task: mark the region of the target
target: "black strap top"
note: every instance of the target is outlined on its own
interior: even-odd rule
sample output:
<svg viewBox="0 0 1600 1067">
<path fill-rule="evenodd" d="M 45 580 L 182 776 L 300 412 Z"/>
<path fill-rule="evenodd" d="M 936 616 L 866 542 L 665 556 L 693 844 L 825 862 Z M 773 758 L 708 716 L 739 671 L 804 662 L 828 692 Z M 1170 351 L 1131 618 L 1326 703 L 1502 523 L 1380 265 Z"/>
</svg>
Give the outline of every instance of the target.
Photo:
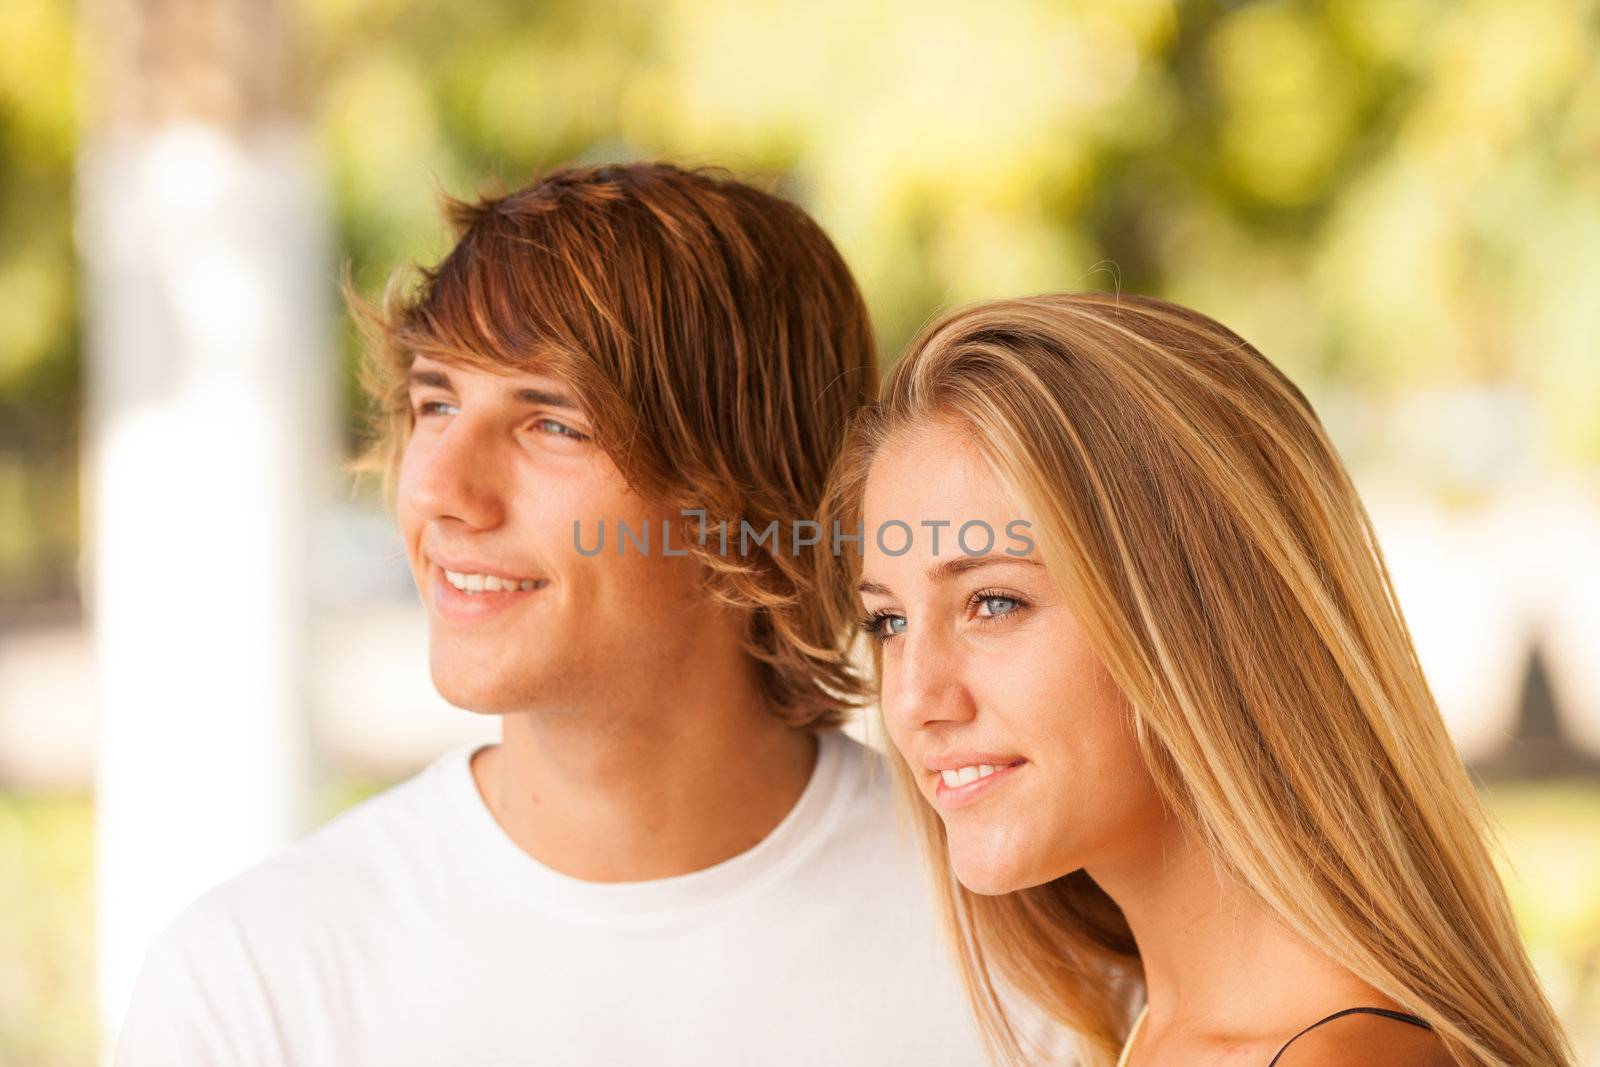
<svg viewBox="0 0 1600 1067">
<path fill-rule="evenodd" d="M 1304 1028 L 1281 1047 L 1267 1067 L 1274 1067 L 1284 1053 L 1293 1042 L 1311 1030 L 1342 1017 L 1356 1013 L 1364 1013 L 1377 1015 L 1403 1022 L 1427 1029 L 1432 1029 L 1429 1024 L 1415 1015 L 1374 1007 L 1354 1007 L 1334 1013 Z"/>
</svg>

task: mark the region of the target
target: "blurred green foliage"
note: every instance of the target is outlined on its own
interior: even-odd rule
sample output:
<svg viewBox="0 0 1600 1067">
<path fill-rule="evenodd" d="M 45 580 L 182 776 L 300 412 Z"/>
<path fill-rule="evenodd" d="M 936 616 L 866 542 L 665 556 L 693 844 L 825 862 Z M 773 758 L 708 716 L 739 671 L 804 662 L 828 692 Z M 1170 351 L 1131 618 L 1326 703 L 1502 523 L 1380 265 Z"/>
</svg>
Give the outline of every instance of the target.
<svg viewBox="0 0 1600 1067">
<path fill-rule="evenodd" d="M 71 8 L 64 0 L 9 0 L 0 6 L 0 606 L 15 596 L 54 600 L 73 593 L 78 524 L 76 463 L 81 375 L 74 248 L 71 241 L 72 175 L 76 133 Z"/>
<path fill-rule="evenodd" d="M 955 0 L 820 0 L 803 8 L 776 0 L 284 0 L 300 36 L 308 124 L 324 159 L 338 246 L 363 290 L 376 291 L 397 265 L 435 259 L 449 246 L 434 197 L 520 184 L 539 168 L 566 161 L 660 156 L 726 166 L 794 197 L 816 213 L 860 276 L 889 357 L 939 308 L 967 300 L 1052 289 L 1121 287 L 1186 301 L 1236 328 L 1309 389 L 1377 408 L 1411 392 L 1498 388 L 1532 408 L 1540 462 L 1600 464 L 1600 25 L 1598 0 L 1368 0 L 1210 3 L 1157 0 L 1030 0 L 1001 5 Z M 83 380 L 72 210 L 74 157 L 81 129 L 72 0 L 6 0 L 0 7 L 0 604 L 72 595 L 78 546 L 77 463 Z M 88 800 L 0 797 L 0 1065 L 90 1063 L 93 1057 Z M 1600 883 L 1600 791 L 1593 786 L 1505 786 L 1490 796 L 1504 830 L 1513 899 L 1551 993 L 1573 1021 L 1600 1017 L 1600 918 L 1591 888 Z M 344 333 L 348 441 L 359 426 L 352 337 Z M 1354 459 L 1393 460 L 1379 435 L 1370 447 Z"/>
<path fill-rule="evenodd" d="M 1336 430 L 1356 462 L 1414 459 L 1408 446 L 1356 434 L 1372 411 L 1412 391 L 1501 390 L 1524 406 L 1537 462 L 1600 462 L 1600 0 L 1375 0 L 1173 3 L 1168 0 L 1037 0 L 999 5 L 963 0 L 821 0 L 802 9 L 778 0 L 455 0 L 282 0 L 299 36 L 307 120 L 325 161 L 340 253 L 371 292 L 401 263 L 433 260 L 448 247 L 434 195 L 521 184 L 539 168 L 570 160 L 658 156 L 726 166 L 774 185 L 814 210 L 859 274 L 890 356 L 940 307 L 977 298 L 1052 289 L 1122 287 L 1187 301 L 1239 330 L 1317 396 L 1346 397 Z M 0 600 L 58 589 L 75 547 L 74 431 L 81 381 L 70 211 L 76 116 L 71 0 L 8 0 L 0 9 L 0 519 Z M 339 355 L 347 386 L 347 442 L 358 428 L 350 330 Z M 1416 483 L 1452 474 L 1420 470 Z"/>
<path fill-rule="evenodd" d="M 98 1047 L 98 1014 L 95 1006 L 93 903 L 93 804 L 86 795 L 22 795 L 0 792 L 0 914 L 6 917 L 0 925 L 0 1067 L 53 1067 L 57 1065 L 94 1063 Z"/>
<path fill-rule="evenodd" d="M 1548 993 L 1578 1042 L 1581 1062 L 1600 1062 L 1600 891 L 1600 786 L 1592 781 L 1553 781 L 1495 785 L 1487 794 L 1491 816 L 1496 824 L 1501 856 L 1500 869 L 1532 958 Z"/>
</svg>

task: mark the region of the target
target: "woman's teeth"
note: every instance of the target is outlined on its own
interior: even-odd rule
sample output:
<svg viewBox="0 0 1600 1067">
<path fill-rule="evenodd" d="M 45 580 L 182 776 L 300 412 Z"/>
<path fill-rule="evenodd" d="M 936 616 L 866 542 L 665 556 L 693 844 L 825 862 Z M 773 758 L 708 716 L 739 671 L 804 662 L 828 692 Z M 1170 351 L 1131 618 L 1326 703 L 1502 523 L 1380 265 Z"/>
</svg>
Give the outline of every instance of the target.
<svg viewBox="0 0 1600 1067">
<path fill-rule="evenodd" d="M 968 784 L 980 778 L 993 774 L 998 768 L 994 765 L 983 764 L 966 766 L 958 769 L 944 770 L 940 772 L 941 779 L 947 787 L 954 788 Z"/>
<path fill-rule="evenodd" d="M 446 570 L 444 574 L 448 582 L 457 589 L 470 594 L 484 592 L 517 591 L 531 591 L 545 584 L 544 580 L 528 579 L 504 579 L 494 575 L 468 574 Z"/>
</svg>

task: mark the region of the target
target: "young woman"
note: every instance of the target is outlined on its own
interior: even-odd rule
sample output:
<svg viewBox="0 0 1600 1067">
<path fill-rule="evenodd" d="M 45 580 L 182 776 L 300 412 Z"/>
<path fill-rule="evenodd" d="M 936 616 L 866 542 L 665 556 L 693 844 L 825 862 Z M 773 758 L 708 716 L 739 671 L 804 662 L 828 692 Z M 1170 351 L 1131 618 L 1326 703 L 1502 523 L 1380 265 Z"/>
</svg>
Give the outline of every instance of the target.
<svg viewBox="0 0 1600 1067">
<path fill-rule="evenodd" d="M 882 720 L 901 755 L 896 771 L 923 831 L 974 1005 L 996 1057 L 1022 1063 L 1028 1052 L 1007 1007 L 1018 995 L 1081 1034 L 1083 1067 L 1177 1065 L 1566 1065 L 1573 1054 L 1528 962 L 1486 846 L 1483 813 L 1425 682 L 1367 514 L 1323 429 L 1301 392 L 1245 341 L 1202 314 L 1155 299 L 1092 293 L 1045 296 L 966 308 L 927 328 L 888 376 L 879 404 L 854 425 L 830 490 L 828 515 L 843 533 L 862 532 L 860 556 L 842 551 L 836 604 L 858 597 L 880 678 Z"/>
</svg>

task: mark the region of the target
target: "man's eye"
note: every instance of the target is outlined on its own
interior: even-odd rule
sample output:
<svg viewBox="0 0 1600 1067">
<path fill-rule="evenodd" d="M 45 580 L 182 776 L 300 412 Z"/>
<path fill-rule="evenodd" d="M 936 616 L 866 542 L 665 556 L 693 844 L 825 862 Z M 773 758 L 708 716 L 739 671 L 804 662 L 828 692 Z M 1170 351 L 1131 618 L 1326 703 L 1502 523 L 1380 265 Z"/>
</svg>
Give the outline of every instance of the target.
<svg viewBox="0 0 1600 1067">
<path fill-rule="evenodd" d="M 578 441 L 589 440 L 588 436 L 554 419 L 544 418 L 536 421 L 535 425 L 544 432 L 559 436 L 566 436 Z"/>
<path fill-rule="evenodd" d="M 417 418 L 426 417 L 438 413 L 435 409 L 442 408 L 454 408 L 454 405 L 441 401 L 424 401 L 417 405 L 416 410 Z"/>
</svg>

